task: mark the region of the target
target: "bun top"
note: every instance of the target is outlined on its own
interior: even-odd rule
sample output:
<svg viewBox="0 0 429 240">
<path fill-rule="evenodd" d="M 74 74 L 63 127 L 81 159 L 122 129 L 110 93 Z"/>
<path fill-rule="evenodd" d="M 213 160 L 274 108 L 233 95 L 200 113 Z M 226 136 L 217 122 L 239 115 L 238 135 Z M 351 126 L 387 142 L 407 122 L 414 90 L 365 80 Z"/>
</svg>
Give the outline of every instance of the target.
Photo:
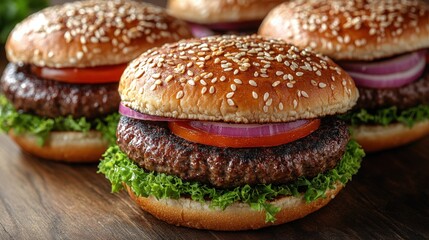
<svg viewBox="0 0 429 240">
<path fill-rule="evenodd" d="M 9 60 L 13 62 L 20 62 L 43 66 L 60 68 L 67 67 L 89 67 L 127 63 L 139 55 L 144 51 L 150 48 L 191 36 L 187 24 L 169 15 L 161 8 L 152 5 L 125 0 L 89 0 L 50 7 L 32 15 L 16 26 L 10 35 L 6 45 L 6 52 Z"/>
<path fill-rule="evenodd" d="M 238 22 L 253 21 L 260 21 L 265 17 L 272 8 L 285 1 L 285 0 L 223 0 L 201 0 L 197 1 L 193 0 L 168 0 L 167 10 L 173 15 L 177 17 L 194 23 L 205 24 Z"/>
<path fill-rule="evenodd" d="M 145 114 L 183 119 L 190 119 L 244 123 L 285 122 L 301 119 L 309 119 L 346 112 L 357 102 L 358 92 L 349 75 L 329 59 L 306 50 L 301 50 L 280 40 L 269 40 L 256 36 L 216 36 L 199 39 L 190 39 L 171 44 L 167 44 L 160 48 L 155 48 L 144 53 L 138 58 L 132 61 L 122 76 L 119 86 L 119 92 L 124 105 Z"/>
<path fill-rule="evenodd" d="M 297 0 L 282 4 L 271 11 L 264 21 L 259 30 L 260 35 L 284 39 L 299 46 L 309 46 L 316 51 L 338 60 L 371 60 L 390 56 L 429 47 L 429 2 L 422 0 L 333 0 L 329 1 L 307 0 Z"/>
</svg>

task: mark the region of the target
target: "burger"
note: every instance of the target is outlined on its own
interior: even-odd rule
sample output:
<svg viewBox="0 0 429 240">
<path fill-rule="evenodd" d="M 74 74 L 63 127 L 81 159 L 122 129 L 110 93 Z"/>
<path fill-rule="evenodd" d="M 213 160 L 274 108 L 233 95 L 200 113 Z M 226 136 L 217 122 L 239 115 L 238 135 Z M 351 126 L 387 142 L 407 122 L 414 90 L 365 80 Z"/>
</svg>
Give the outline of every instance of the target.
<svg viewBox="0 0 429 240">
<path fill-rule="evenodd" d="M 112 192 L 125 188 L 136 202 L 146 211 L 158 218 L 172 224 L 194 228 L 217 230 L 236 230 L 255 229 L 287 222 L 303 217 L 321 208 L 337 195 L 344 185 L 358 170 L 364 153 L 358 144 L 350 139 L 346 123 L 331 115 L 344 113 L 354 105 L 358 97 L 358 92 L 351 78 L 329 59 L 278 40 L 269 40 L 256 36 L 242 36 L 226 35 L 199 39 L 189 39 L 149 50 L 130 63 L 121 78 L 119 92 L 121 97 L 120 118 L 117 131 L 117 145 L 108 149 L 99 165 L 99 170 L 112 184 Z"/>
<path fill-rule="evenodd" d="M 201 37 L 213 35 L 217 33 L 234 32 L 256 32 L 262 20 L 272 8 L 285 1 L 286 0 L 267 0 L 263 1 L 255 0 L 218 0 L 214 1 L 208 0 L 197 1 L 191 0 L 169 0 L 167 4 L 167 9 L 172 15 L 185 20 L 191 23 L 193 34 L 197 37 Z"/>
<path fill-rule="evenodd" d="M 2 94 L 0 98 L 0 128 L 9 133 L 10 137 L 25 151 L 39 157 L 60 161 L 77 162 L 97 161 L 110 143 L 114 143 L 120 99 L 117 90 L 119 80 L 128 62 L 150 48 L 191 36 L 185 23 L 170 16 L 160 8 L 151 5 L 124 0 L 107 1 L 97 0 L 90 0 L 61 5 L 47 8 L 29 17 L 15 27 L 11 33 L 6 44 L 6 54 L 10 62 L 5 69 L 0 83 Z"/>
<path fill-rule="evenodd" d="M 410 0 L 406 1 L 394 0 L 361 0 L 345 1 L 335 0 L 326 2 L 313 0 L 307 1 L 297 0 L 280 5 L 269 14 L 259 29 L 259 33 L 264 36 L 284 39 L 300 47 L 309 46 L 314 50 L 330 57 L 349 73 L 358 87 L 360 93 L 360 97 L 354 109 L 349 113 L 342 116 L 351 126 L 354 138 L 361 144 L 366 151 L 377 151 L 395 147 L 409 143 L 429 134 L 429 70 L 427 56 L 429 45 L 429 5 L 428 1 Z"/>
</svg>

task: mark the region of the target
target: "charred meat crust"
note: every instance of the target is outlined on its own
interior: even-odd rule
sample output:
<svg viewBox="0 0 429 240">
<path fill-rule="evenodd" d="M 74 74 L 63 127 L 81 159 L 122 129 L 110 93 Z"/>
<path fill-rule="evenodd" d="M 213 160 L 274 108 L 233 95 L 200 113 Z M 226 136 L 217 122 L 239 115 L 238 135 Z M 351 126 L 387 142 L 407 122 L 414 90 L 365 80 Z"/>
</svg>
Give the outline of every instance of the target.
<svg viewBox="0 0 429 240">
<path fill-rule="evenodd" d="M 335 118 L 324 119 L 319 129 L 306 137 L 291 143 L 275 147 L 263 148 L 243 148 L 239 149 L 229 148 L 222 148 L 199 144 L 187 141 L 171 133 L 169 129 L 165 123 L 148 122 L 122 117 L 117 130 L 118 144 L 121 150 L 140 166 L 146 170 L 175 175 L 184 180 L 201 182 L 221 188 L 229 188 L 247 184 L 251 185 L 260 184 L 281 184 L 290 182 L 302 176 L 313 177 L 318 174 L 334 168 L 341 159 L 345 152 L 349 137 L 348 129 L 345 123 Z"/>
<path fill-rule="evenodd" d="M 404 109 L 416 106 L 420 104 L 429 104 L 429 64 L 420 79 L 416 81 L 405 86 L 399 88 L 385 89 L 363 88 L 359 88 L 359 92 L 360 96 L 356 105 L 354 109 L 375 109 L 396 106 L 400 109 Z"/>
<path fill-rule="evenodd" d="M 31 73 L 29 65 L 20 65 L 13 63 L 9 63 L 4 72 L 1 81 L 1 88 L 4 94 L 16 109 L 41 116 L 52 118 L 62 116 L 71 116 L 75 118 L 83 117 L 90 118 L 101 117 L 117 111 L 120 102 L 120 98 L 117 91 L 118 83 L 108 84 L 73 84 L 50 80 L 43 79 Z"/>
</svg>

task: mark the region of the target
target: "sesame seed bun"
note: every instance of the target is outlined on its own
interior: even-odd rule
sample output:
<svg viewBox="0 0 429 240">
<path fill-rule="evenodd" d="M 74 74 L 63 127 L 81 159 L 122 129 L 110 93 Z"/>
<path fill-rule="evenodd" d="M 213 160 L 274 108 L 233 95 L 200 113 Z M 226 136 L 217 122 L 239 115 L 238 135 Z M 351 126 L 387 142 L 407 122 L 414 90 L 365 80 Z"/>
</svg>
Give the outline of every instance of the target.
<svg viewBox="0 0 429 240">
<path fill-rule="evenodd" d="M 15 134 L 14 131 L 10 131 L 9 135 L 17 144 L 24 151 L 38 157 L 55 161 L 80 163 L 91 162 L 98 162 L 102 155 L 106 151 L 108 144 L 106 140 L 104 140 L 101 133 L 97 131 L 90 131 L 86 133 L 80 132 L 51 132 L 43 145 L 39 144 L 36 137 L 30 134 Z"/>
<path fill-rule="evenodd" d="M 119 86 L 119 92 L 124 105 L 145 114 L 183 119 L 188 119 L 247 123 L 284 122 L 308 118 L 315 118 L 345 112 L 355 104 L 358 97 L 358 92 L 350 76 L 329 59 L 278 40 L 267 40 L 257 36 L 220 36 L 200 39 L 189 39 L 147 51 L 129 65 L 122 76 Z"/>
<path fill-rule="evenodd" d="M 210 0 L 202 0 L 198 1 L 192 0 L 169 0 L 167 6 L 168 10 L 172 15 L 190 22 L 202 24 L 225 23 L 253 21 L 262 20 L 272 8 L 285 1 L 283 0 L 266 0 L 262 1 L 258 0 L 218 0 L 214 1 Z"/>
<path fill-rule="evenodd" d="M 373 152 L 393 148 L 407 144 L 417 140 L 429 134 L 429 119 L 418 123 L 411 127 L 405 125 L 400 123 L 391 124 L 387 126 L 382 126 L 378 125 L 374 126 L 367 125 L 363 125 L 355 127 L 352 127 L 352 137 L 364 148 L 365 152 Z"/>
<path fill-rule="evenodd" d="M 370 60 L 387 57 L 423 48 L 429 48 L 429 2 L 422 0 L 412 0 L 408 1 L 394 0 L 352 0 L 348 1 L 338 0 L 327 1 L 309 0 L 297 0 L 281 4 L 270 12 L 261 25 L 259 32 L 262 36 L 280 38 L 302 47 L 309 46 L 315 50 L 336 60 Z"/>
<path fill-rule="evenodd" d="M 210 208 L 209 202 L 201 203 L 188 198 L 170 199 L 157 199 L 153 196 L 147 197 L 137 197 L 127 184 L 126 188 L 132 199 L 143 209 L 159 219 L 174 225 L 202 229 L 225 231 L 233 231 L 255 229 L 281 224 L 305 217 L 307 215 L 318 210 L 330 202 L 339 192 L 343 187 L 342 183 L 337 183 L 335 189 L 330 189 L 325 193 L 327 198 L 321 198 L 310 203 L 306 203 L 302 196 L 296 197 L 293 196 L 281 197 L 270 203 L 281 208 L 280 212 L 276 214 L 276 222 L 270 223 L 265 221 L 265 212 L 252 210 L 250 206 L 244 203 L 235 203 L 227 207 L 223 210 Z"/>
<path fill-rule="evenodd" d="M 187 24 L 169 15 L 161 8 L 148 4 L 125 0 L 88 0 L 50 7 L 32 15 L 16 26 L 10 35 L 6 45 L 7 58 L 12 62 L 19 62 L 31 64 L 42 67 L 46 66 L 58 68 L 69 67 L 89 67 L 127 63 L 149 48 L 192 36 L 186 25 Z"/>
</svg>

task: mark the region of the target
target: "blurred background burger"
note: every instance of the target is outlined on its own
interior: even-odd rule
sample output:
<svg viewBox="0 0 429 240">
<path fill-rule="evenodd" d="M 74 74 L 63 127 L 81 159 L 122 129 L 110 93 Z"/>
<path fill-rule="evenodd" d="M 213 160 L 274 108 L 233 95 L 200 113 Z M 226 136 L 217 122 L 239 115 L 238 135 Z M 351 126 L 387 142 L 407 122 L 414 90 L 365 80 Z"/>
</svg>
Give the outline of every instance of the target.
<svg viewBox="0 0 429 240">
<path fill-rule="evenodd" d="M 353 111 L 343 117 L 352 127 L 353 135 L 367 151 L 375 151 L 399 146 L 421 138 L 429 133 L 429 66 L 426 59 L 429 46 L 429 2 L 421 0 L 360 0 L 344 1 L 340 0 L 324 1 L 309 0 L 309 1 L 298 0 L 281 4 L 271 12 L 264 21 L 259 31 L 262 36 L 280 38 L 302 47 L 310 46 L 314 50 L 332 58 L 351 75 L 359 89 L 360 97 L 356 106 Z"/>
<path fill-rule="evenodd" d="M 167 3 L 167 9 L 172 15 L 191 23 L 193 34 L 197 37 L 209 36 L 218 33 L 233 32 L 237 33 L 239 32 L 256 33 L 257 30 L 262 20 L 272 8 L 285 1 L 283 0 L 266 0 L 262 1 L 258 0 L 202 0 L 198 1 L 192 0 L 169 0 Z"/>
<path fill-rule="evenodd" d="M 97 161 L 110 143 L 116 142 L 114 134 L 118 119 L 117 112 L 120 100 L 117 91 L 119 79 L 128 62 L 149 48 L 191 36 L 185 23 L 167 14 L 163 9 L 147 4 L 124 0 L 91 0 L 50 7 L 32 15 L 16 26 L 10 35 L 6 44 L 6 54 L 10 62 L 4 72 L 0 83 L 2 94 L 0 98 L 0 127 L 9 134 L 16 143 L 25 151 L 40 157 L 54 160 L 76 162 Z"/>
<path fill-rule="evenodd" d="M 334 198 L 347 182 L 359 169 L 363 151 L 356 142 L 350 140 L 349 131 L 344 121 L 329 116 L 343 113 L 353 107 L 358 97 L 358 92 L 351 78 L 329 59 L 278 40 L 268 40 L 255 36 L 220 36 L 185 40 L 149 50 L 131 63 L 122 76 L 119 87 L 122 102 L 120 109 L 121 117 L 117 131 L 117 146 L 109 147 L 98 169 L 111 181 L 113 192 L 125 187 L 133 198 L 142 208 L 160 219 L 172 224 L 196 228 L 220 230 L 235 230 L 254 229 L 288 222 L 305 216 L 321 208 Z"/>
</svg>

